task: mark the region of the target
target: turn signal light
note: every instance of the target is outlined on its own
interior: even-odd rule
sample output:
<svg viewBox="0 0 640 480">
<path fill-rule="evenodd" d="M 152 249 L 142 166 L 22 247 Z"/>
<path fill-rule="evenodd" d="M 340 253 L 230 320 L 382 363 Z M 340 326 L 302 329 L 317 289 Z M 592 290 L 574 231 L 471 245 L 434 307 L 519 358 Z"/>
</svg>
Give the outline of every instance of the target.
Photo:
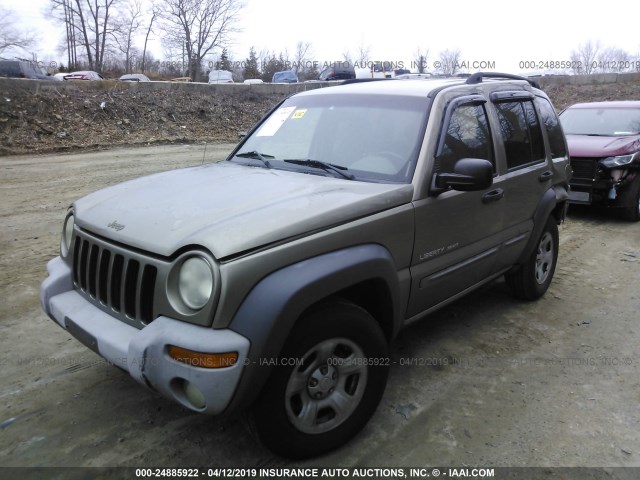
<svg viewBox="0 0 640 480">
<path fill-rule="evenodd" d="M 212 353 L 205 353 L 193 351 L 179 347 L 170 345 L 168 351 L 170 357 L 177 361 L 196 367 L 212 369 L 229 367 L 235 365 L 238 360 L 238 352 Z"/>
</svg>

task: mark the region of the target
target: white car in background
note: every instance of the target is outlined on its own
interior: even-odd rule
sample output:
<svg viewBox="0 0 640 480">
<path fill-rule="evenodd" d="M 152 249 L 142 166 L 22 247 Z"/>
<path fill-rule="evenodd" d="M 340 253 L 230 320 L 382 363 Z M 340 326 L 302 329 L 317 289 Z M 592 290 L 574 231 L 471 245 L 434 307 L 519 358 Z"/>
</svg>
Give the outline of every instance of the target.
<svg viewBox="0 0 640 480">
<path fill-rule="evenodd" d="M 232 72 L 224 70 L 213 70 L 209 72 L 209 79 L 208 84 L 222 83 L 234 83 L 232 76 Z"/>
<path fill-rule="evenodd" d="M 75 71 L 77 72 L 72 72 L 68 74 L 63 77 L 65 81 L 72 80 L 95 81 L 99 81 L 104 79 L 102 75 L 94 71 Z"/>
<path fill-rule="evenodd" d="M 119 79 L 120 81 L 135 82 L 150 82 L 150 80 L 146 75 L 142 74 L 124 74 L 126 75 L 122 75 Z"/>
</svg>

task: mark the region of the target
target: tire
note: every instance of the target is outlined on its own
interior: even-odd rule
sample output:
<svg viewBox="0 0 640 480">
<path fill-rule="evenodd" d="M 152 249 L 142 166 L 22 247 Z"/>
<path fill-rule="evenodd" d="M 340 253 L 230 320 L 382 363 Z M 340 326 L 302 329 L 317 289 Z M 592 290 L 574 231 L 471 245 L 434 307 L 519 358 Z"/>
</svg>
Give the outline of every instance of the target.
<svg viewBox="0 0 640 480">
<path fill-rule="evenodd" d="M 361 430 L 376 410 L 385 388 L 389 368 L 388 343 L 378 323 L 364 309 L 345 301 L 334 301 L 314 308 L 299 320 L 287 340 L 280 357 L 282 364 L 275 367 L 250 414 L 253 428 L 259 439 L 274 452 L 284 457 L 300 459 L 320 455 L 344 444 Z M 287 365 L 291 359 L 296 359 L 297 365 Z"/>
<path fill-rule="evenodd" d="M 519 269 L 506 273 L 505 278 L 507 283 L 515 297 L 525 300 L 535 300 L 541 297 L 547 290 L 552 280 L 557 262 L 559 240 L 558 227 L 554 217 L 550 216 L 547 221 L 537 243 L 537 246 L 525 263 Z"/>
<path fill-rule="evenodd" d="M 622 213 L 624 218 L 629 221 L 634 222 L 640 221 L 640 172 L 637 172 L 634 181 L 620 194 L 620 204 L 623 208 Z"/>
</svg>

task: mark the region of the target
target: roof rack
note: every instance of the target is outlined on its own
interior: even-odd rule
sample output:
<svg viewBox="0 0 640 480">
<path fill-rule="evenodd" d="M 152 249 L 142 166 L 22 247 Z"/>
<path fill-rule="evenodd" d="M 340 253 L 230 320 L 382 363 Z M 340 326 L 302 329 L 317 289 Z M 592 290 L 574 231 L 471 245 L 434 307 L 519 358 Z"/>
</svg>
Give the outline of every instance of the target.
<svg viewBox="0 0 640 480">
<path fill-rule="evenodd" d="M 355 83 L 362 83 L 380 81 L 390 80 L 394 80 L 395 79 L 385 78 L 358 78 L 354 79 L 347 79 L 343 81 L 340 85 L 345 85 Z"/>
<path fill-rule="evenodd" d="M 475 84 L 482 83 L 483 78 L 500 78 L 507 79 L 522 80 L 527 82 L 534 88 L 541 89 L 538 83 L 528 78 L 517 75 L 510 74 L 506 73 L 494 72 L 476 72 L 467 78 L 465 83 L 470 84 Z"/>
</svg>

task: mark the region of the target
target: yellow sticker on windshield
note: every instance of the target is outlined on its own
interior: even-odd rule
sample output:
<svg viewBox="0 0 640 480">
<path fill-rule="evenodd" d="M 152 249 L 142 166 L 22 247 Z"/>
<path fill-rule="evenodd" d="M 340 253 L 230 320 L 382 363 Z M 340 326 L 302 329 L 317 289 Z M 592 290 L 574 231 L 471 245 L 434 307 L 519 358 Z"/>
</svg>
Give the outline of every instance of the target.
<svg viewBox="0 0 640 480">
<path fill-rule="evenodd" d="M 293 115 L 292 114 L 292 119 L 298 119 L 302 118 L 305 114 L 307 110 L 308 109 L 300 109 L 296 111 L 295 111 Z"/>
</svg>

